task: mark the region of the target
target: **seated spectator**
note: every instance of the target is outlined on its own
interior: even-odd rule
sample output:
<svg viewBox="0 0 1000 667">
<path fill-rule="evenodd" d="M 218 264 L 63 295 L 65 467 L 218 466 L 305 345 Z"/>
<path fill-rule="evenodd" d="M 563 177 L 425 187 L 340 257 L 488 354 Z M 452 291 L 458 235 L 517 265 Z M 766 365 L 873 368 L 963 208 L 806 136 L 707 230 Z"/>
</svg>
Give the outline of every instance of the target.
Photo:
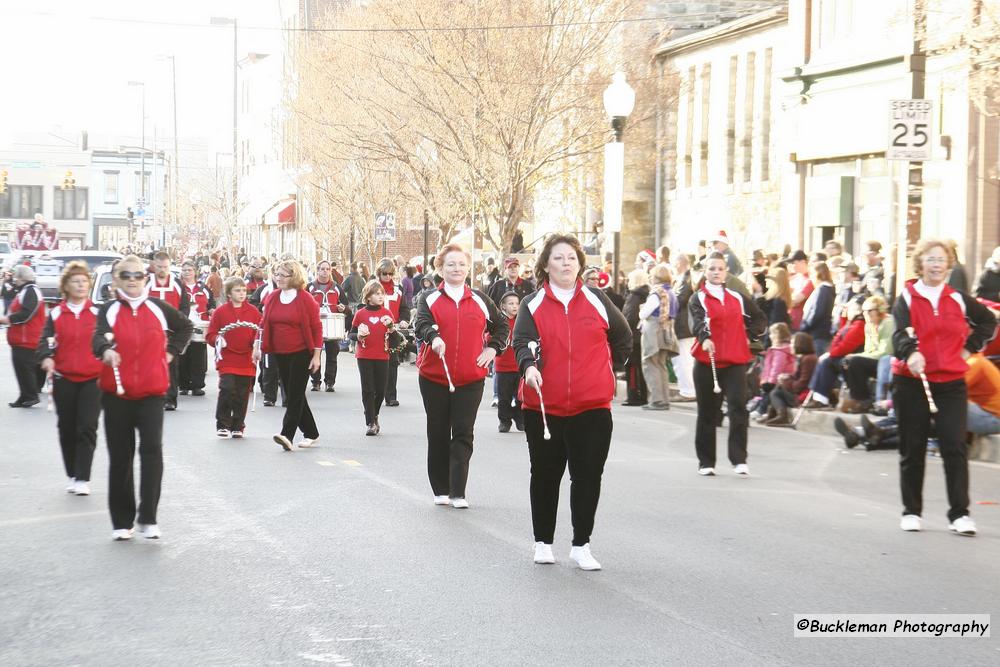
<svg viewBox="0 0 1000 667">
<path fill-rule="evenodd" d="M 887 387 L 891 377 L 892 335 L 895 329 L 894 321 L 888 313 L 888 305 L 882 297 L 872 296 L 864 300 L 862 311 L 865 322 L 865 336 L 864 351 L 847 355 L 845 374 L 850 397 L 842 402 L 842 411 L 848 413 L 866 413 L 872 408 L 872 398 L 868 383 L 873 378 L 877 380 L 875 400 L 884 401 L 887 395 Z"/>
<path fill-rule="evenodd" d="M 813 339 L 817 354 L 823 354 L 829 348 L 832 335 L 832 316 L 834 301 L 834 291 L 828 266 L 823 262 L 817 262 L 810 270 L 811 281 L 814 288 L 804 303 L 802 320 L 799 330 L 810 335 Z"/>
<path fill-rule="evenodd" d="M 864 294 L 864 283 L 861 279 L 858 267 L 854 264 L 846 264 L 843 268 L 841 279 L 832 315 L 832 319 L 837 330 L 847 324 L 847 307 L 849 303 Z"/>
<path fill-rule="evenodd" d="M 793 375 L 795 371 L 796 359 L 791 344 L 791 333 L 786 323 L 779 322 L 771 325 L 768 330 L 771 344 L 764 356 L 763 366 L 760 377 L 760 392 L 753 409 L 755 421 L 764 421 L 767 417 L 769 411 L 771 391 L 777 386 L 779 375 Z"/>
<path fill-rule="evenodd" d="M 865 340 L 865 319 L 862 315 L 860 301 L 855 299 L 849 306 L 848 315 L 849 323 L 839 330 L 831 344 L 828 352 L 820 355 L 816 370 L 810 382 L 811 397 L 804 406 L 808 409 L 831 409 L 831 400 L 834 389 L 844 370 L 845 357 L 852 353 L 863 351 Z"/>
<path fill-rule="evenodd" d="M 770 395 L 770 407 L 768 412 L 769 418 L 762 423 L 769 426 L 785 426 L 791 424 L 790 409 L 798 406 L 808 389 L 808 384 L 816 367 L 817 359 L 813 342 L 808 334 L 797 332 L 792 339 L 792 347 L 797 359 L 796 367 L 794 375 L 782 374 L 777 378 L 778 384 L 772 391 Z"/>
<path fill-rule="evenodd" d="M 792 295 L 787 271 L 779 266 L 768 270 L 766 278 L 766 289 L 759 305 L 762 311 L 767 316 L 769 325 L 780 323 L 790 324 L 789 310 L 792 304 Z"/>
</svg>

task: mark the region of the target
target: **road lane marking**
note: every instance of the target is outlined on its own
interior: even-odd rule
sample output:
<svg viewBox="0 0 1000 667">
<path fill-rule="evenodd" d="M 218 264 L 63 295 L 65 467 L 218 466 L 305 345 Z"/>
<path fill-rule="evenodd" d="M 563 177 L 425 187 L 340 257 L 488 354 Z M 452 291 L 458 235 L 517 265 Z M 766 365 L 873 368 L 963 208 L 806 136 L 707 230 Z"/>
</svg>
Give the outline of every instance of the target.
<svg viewBox="0 0 1000 667">
<path fill-rule="evenodd" d="M 69 513 L 53 514 L 41 516 L 16 519 L 0 520 L 0 527 L 38 523 L 49 521 L 54 521 L 79 517 L 84 517 L 102 515 L 107 515 L 107 510 L 100 510 L 98 511 Z"/>
<path fill-rule="evenodd" d="M 361 463 L 355 460 L 343 460 L 342 462 L 348 466 L 357 467 L 362 465 Z"/>
<path fill-rule="evenodd" d="M 318 463 L 316 464 L 323 466 L 332 467 L 336 465 L 335 463 L 331 461 L 321 460 L 316 462 Z"/>
</svg>

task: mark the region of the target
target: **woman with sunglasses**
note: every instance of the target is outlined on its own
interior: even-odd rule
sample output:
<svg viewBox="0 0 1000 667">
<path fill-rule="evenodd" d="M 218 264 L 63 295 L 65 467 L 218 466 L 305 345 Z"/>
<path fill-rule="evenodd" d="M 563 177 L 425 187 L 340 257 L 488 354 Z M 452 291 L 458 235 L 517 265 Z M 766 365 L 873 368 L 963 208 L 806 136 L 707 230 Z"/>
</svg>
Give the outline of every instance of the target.
<svg viewBox="0 0 1000 667">
<path fill-rule="evenodd" d="M 262 353 L 271 354 L 277 366 L 280 382 L 286 393 L 286 410 L 281 431 L 273 436 L 274 441 L 286 451 L 292 451 L 292 441 L 298 429 L 305 437 L 295 445 L 301 448 L 313 447 L 320 436 L 306 397 L 306 389 L 311 374 L 319 370 L 323 345 L 322 327 L 319 314 L 319 306 L 306 289 L 306 277 L 302 265 L 291 259 L 276 264 L 273 275 L 277 288 L 265 299 L 261 327 Z"/>
<path fill-rule="evenodd" d="M 402 291 L 395 281 L 396 271 L 396 266 L 392 259 L 383 258 L 377 266 L 377 279 L 382 287 L 385 295 L 384 304 L 391 314 L 395 325 L 399 328 L 405 329 L 410 316 L 410 307 L 403 296 Z M 393 352 L 389 357 L 386 376 L 385 405 L 389 407 L 395 407 L 399 405 L 397 398 L 397 381 L 399 361 L 399 356 Z"/>
<path fill-rule="evenodd" d="M 158 539 L 161 533 L 156 520 L 163 471 L 162 438 L 165 398 L 170 382 L 169 365 L 186 347 L 193 331 L 190 320 L 164 301 L 149 297 L 146 288 L 147 274 L 139 257 L 130 254 L 118 262 L 113 272 L 117 298 L 106 303 L 100 308 L 92 341 L 93 354 L 105 363 L 99 381 L 105 418 L 104 423 L 110 462 L 109 479 L 109 503 L 114 540 L 131 540 L 134 522 L 138 524 L 139 534 L 149 539 Z M 139 434 L 140 478 L 139 504 L 137 514 L 133 477 L 136 430 Z"/>
</svg>

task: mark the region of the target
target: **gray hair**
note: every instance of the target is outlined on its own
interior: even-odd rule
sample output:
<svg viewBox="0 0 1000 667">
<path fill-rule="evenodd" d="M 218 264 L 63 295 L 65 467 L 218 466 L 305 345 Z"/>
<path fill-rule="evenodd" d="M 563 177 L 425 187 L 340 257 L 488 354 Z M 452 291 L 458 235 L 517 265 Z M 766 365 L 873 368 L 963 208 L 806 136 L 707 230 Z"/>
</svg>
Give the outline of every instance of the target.
<svg viewBox="0 0 1000 667">
<path fill-rule="evenodd" d="M 12 276 L 14 280 L 26 282 L 35 281 L 35 272 L 30 266 L 24 265 L 18 265 L 13 269 Z"/>
</svg>

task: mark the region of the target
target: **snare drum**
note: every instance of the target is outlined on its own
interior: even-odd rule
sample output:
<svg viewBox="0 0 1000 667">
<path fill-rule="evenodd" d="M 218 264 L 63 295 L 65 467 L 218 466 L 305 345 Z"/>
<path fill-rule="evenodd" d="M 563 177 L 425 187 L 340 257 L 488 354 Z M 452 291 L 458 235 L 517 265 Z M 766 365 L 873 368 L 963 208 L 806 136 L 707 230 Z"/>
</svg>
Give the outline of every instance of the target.
<svg viewBox="0 0 1000 667">
<path fill-rule="evenodd" d="M 324 340 L 341 340 L 345 338 L 345 315 L 341 313 L 331 313 L 321 317 L 321 321 L 323 332 L 323 336 Z"/>
</svg>

